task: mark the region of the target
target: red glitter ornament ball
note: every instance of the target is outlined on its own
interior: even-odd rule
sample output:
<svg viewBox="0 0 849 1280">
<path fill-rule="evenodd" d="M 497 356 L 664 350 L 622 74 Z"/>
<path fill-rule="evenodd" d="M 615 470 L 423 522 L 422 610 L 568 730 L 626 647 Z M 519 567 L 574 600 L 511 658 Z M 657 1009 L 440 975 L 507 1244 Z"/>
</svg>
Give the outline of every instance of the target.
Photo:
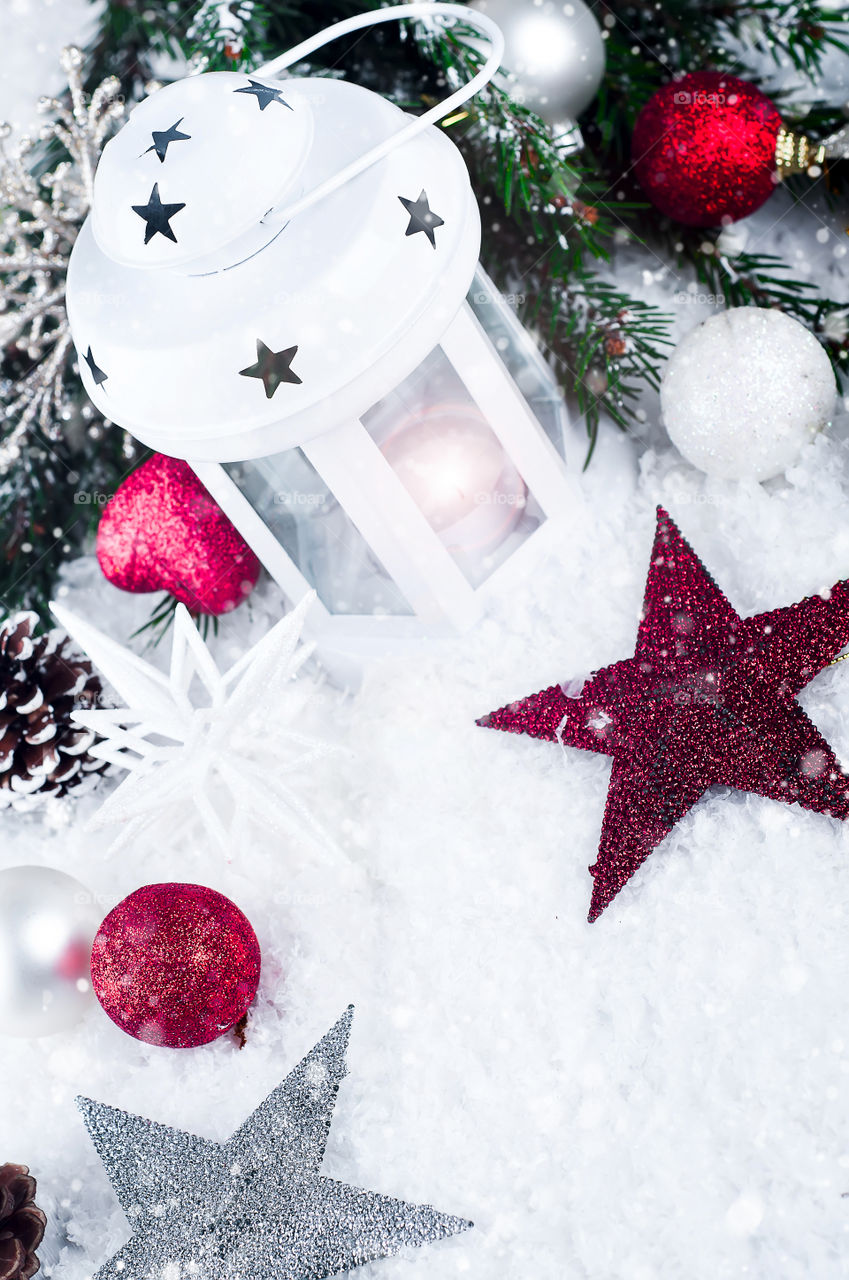
<svg viewBox="0 0 849 1280">
<path fill-rule="evenodd" d="M 239 606 L 255 586 L 261 568 L 258 559 L 186 462 L 155 453 L 124 480 L 101 516 L 97 539 L 97 556 L 104 574 L 116 587 L 132 592 L 166 591 L 194 612 L 221 615 Z"/>
<path fill-rule="evenodd" d="M 261 964 L 259 943 L 247 918 L 229 899 L 209 888 L 192 884 L 166 883 L 143 886 L 123 900 L 107 916 L 96 935 L 91 956 L 92 986 L 107 1015 L 126 1033 L 146 1043 L 178 1048 L 207 1044 L 233 1027 L 247 1011 L 258 989 Z"/>
<path fill-rule="evenodd" d="M 679 223 L 701 227 L 719 226 L 750 215 L 766 201 L 777 185 L 776 141 L 783 122 L 773 103 L 753 85 L 728 74 L 699 71 L 662 87 L 651 98 L 637 117 L 632 140 L 632 157 L 637 177 L 648 198 L 662 212 Z"/>
</svg>

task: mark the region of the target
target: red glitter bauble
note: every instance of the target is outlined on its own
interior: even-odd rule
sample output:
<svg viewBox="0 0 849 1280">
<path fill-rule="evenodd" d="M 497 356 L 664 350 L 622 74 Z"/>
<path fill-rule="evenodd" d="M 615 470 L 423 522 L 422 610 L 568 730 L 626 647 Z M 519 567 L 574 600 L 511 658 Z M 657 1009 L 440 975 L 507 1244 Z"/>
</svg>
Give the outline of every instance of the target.
<svg viewBox="0 0 849 1280">
<path fill-rule="evenodd" d="M 699 71 L 662 87 L 651 98 L 637 117 L 632 140 L 632 157 L 637 177 L 648 198 L 662 212 L 679 223 L 702 227 L 718 226 L 746 217 L 760 207 L 774 190 L 777 180 L 776 141 L 783 122 L 773 103 L 754 86 L 731 75 Z"/>
<path fill-rule="evenodd" d="M 167 591 L 194 613 L 223 614 L 239 606 L 255 586 L 260 570 L 260 562 L 186 462 L 156 453 L 123 481 L 101 517 L 97 539 L 97 558 L 107 579 L 121 589 L 132 592 Z"/>
<path fill-rule="evenodd" d="M 192 884 L 168 883 L 144 886 L 127 897 L 109 913 L 98 931 L 92 948 L 91 975 L 93 988 L 106 1013 L 124 1032 L 146 1043 L 171 1047 L 192 1047 L 206 1044 L 232 1028 L 247 1011 L 257 992 L 261 966 L 260 947 L 248 919 L 230 900 L 212 889 Z"/>
</svg>

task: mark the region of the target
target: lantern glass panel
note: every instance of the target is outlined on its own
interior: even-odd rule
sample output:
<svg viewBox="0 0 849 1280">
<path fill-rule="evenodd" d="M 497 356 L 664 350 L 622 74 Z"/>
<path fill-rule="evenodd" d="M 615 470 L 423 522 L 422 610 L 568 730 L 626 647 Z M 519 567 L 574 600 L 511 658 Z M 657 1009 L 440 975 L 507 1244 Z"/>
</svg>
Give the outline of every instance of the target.
<svg viewBox="0 0 849 1280">
<path fill-rule="evenodd" d="M 543 512 L 517 468 L 446 355 L 439 346 L 399 386 L 363 415 L 361 421 L 472 587 L 478 587 L 543 523 Z"/>
<path fill-rule="evenodd" d="M 535 341 L 524 328 L 515 314 L 514 305 L 519 305 L 525 300 L 520 295 L 503 297 L 482 268 L 478 268 L 468 295 L 468 303 L 537 420 L 558 451 L 563 453 L 564 408 L 563 397 L 552 371 L 543 358 Z"/>
<path fill-rule="evenodd" d="M 332 614 L 404 616 L 414 612 L 400 590 L 326 484 L 299 448 L 293 448 L 275 455 L 246 462 L 226 464 L 224 468 L 307 581 L 314 587 L 321 602 Z"/>
</svg>

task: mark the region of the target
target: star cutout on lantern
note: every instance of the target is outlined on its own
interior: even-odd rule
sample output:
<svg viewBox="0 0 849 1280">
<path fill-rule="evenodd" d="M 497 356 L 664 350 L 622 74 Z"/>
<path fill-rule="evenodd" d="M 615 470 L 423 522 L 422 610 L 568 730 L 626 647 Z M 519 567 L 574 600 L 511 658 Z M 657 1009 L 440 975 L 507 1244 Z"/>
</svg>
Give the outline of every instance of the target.
<svg viewBox="0 0 849 1280">
<path fill-rule="evenodd" d="M 291 370 L 291 364 L 298 350 L 297 345 L 278 352 L 273 351 L 261 341 L 256 339 L 257 362 L 239 371 L 241 376 L 262 380 L 267 398 L 271 399 L 281 383 L 302 384 L 302 379 Z"/>
<path fill-rule="evenodd" d="M 278 102 L 290 110 L 294 110 L 282 96 L 281 91 L 249 78 L 249 84 L 233 91 L 236 93 L 254 95 L 259 105 L 260 111 L 264 111 L 271 102 Z"/>
<path fill-rule="evenodd" d="M 176 243 L 177 239 L 170 225 L 170 220 L 177 213 L 186 207 L 185 203 L 162 204 L 159 194 L 158 184 L 154 184 L 148 203 L 144 205 L 135 205 L 131 207 L 146 223 L 145 238 L 145 245 L 158 233 Z"/>
<path fill-rule="evenodd" d="M 214 1142 L 84 1098 L 76 1099 L 88 1132 L 133 1231 L 128 1242 L 95 1273 L 95 1280 L 147 1280 L 151 1277 L 193 1276 L 200 1280 L 216 1280 L 229 1275 L 261 1280 L 323 1280 L 393 1254 L 455 1235 L 473 1226 L 469 1221 L 322 1176 L 320 1171 L 340 1083 L 346 1075 L 345 1058 L 353 1012 L 351 1006 L 343 1017 L 226 1142 Z"/>
<path fill-rule="evenodd" d="M 171 143 L 182 140 L 189 140 L 192 136 L 178 131 L 184 117 L 182 117 L 166 131 L 152 131 L 153 145 L 142 154 L 147 154 L 154 150 L 162 164 L 165 160 L 168 147 Z"/>
<path fill-rule="evenodd" d="M 436 247 L 434 229 L 444 225 L 444 220 L 430 210 L 427 193 L 423 188 L 417 201 L 399 196 L 399 200 L 410 215 L 410 221 L 405 233 L 408 237 L 422 231 L 427 237 L 434 248 Z"/>
<path fill-rule="evenodd" d="M 589 919 L 595 920 L 654 849 L 712 785 L 723 785 L 790 803 L 843 820 L 849 815 L 849 782 L 831 748 L 796 701 L 796 695 L 849 644 L 849 582 L 839 582 L 830 592 L 744 620 L 735 612 L 667 514 L 660 508 L 634 657 L 595 672 L 575 697 L 558 684 L 487 715 L 478 724 L 611 755 L 613 763 L 597 861 L 590 869 L 594 882 Z"/>
<path fill-rule="evenodd" d="M 74 719 L 88 724 L 100 737 L 89 753 L 129 772 L 91 821 L 96 829 L 120 822 L 124 829 L 111 848 L 123 848 L 149 829 L 166 827 L 176 841 L 180 831 L 189 840 L 198 821 L 227 857 L 232 853 L 233 832 L 246 833 L 254 824 L 279 836 L 281 828 L 300 836 L 305 829 L 317 844 L 339 858 L 339 850 L 313 817 L 292 781 L 293 773 L 307 779 L 313 762 L 340 749 L 299 731 L 296 723 L 315 687 L 309 680 L 295 678 L 313 647 L 298 644 L 305 614 L 316 596 L 312 592 L 227 671 L 220 672 L 183 604 L 175 609 L 170 672 L 164 674 L 62 606 L 52 604 L 54 614 L 126 703 L 126 707 L 74 712 Z"/>
<path fill-rule="evenodd" d="M 108 376 L 103 370 L 99 368 L 93 356 L 90 344 L 87 353 L 83 358 L 89 369 L 95 384 L 98 387 L 108 380 Z"/>
</svg>

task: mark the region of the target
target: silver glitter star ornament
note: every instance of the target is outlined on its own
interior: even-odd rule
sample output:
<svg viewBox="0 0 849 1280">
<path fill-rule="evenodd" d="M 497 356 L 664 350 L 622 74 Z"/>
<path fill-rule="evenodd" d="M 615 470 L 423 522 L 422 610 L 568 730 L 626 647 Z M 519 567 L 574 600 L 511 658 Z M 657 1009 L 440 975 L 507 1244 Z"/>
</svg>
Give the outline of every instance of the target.
<svg viewBox="0 0 849 1280">
<path fill-rule="evenodd" d="M 312 763 L 340 748 L 300 732 L 296 724 L 315 686 L 310 680 L 295 678 L 312 646 L 298 644 L 304 616 L 316 595 L 312 591 L 229 670 L 220 671 L 183 604 L 175 609 L 170 672 L 164 674 L 60 604 L 52 604 L 53 613 L 122 698 L 124 707 L 75 713 L 74 719 L 100 735 L 90 753 L 128 771 L 128 775 L 107 799 L 90 824 L 98 829 L 119 822 L 123 828 L 111 847 L 114 852 L 148 831 L 167 829 L 173 841 L 181 833 L 188 840 L 199 821 L 210 838 L 227 856 L 232 852 L 233 834 L 257 827 L 272 833 L 308 834 L 316 848 L 338 856 L 339 850 L 311 813 L 300 794 Z M 292 777 L 297 773 L 305 780 L 300 788 Z"/>
<path fill-rule="evenodd" d="M 339 1086 L 346 1073 L 345 1058 L 353 1013 L 353 1006 L 230 1138 L 219 1144 L 82 1097 L 77 1099 L 85 1124 L 132 1229 L 130 1240 L 95 1273 L 94 1280 L 173 1280 L 183 1277 L 210 1280 L 321 1280 L 381 1258 L 462 1232 L 472 1225 L 469 1221 L 323 1177 L 320 1171 Z"/>
</svg>

